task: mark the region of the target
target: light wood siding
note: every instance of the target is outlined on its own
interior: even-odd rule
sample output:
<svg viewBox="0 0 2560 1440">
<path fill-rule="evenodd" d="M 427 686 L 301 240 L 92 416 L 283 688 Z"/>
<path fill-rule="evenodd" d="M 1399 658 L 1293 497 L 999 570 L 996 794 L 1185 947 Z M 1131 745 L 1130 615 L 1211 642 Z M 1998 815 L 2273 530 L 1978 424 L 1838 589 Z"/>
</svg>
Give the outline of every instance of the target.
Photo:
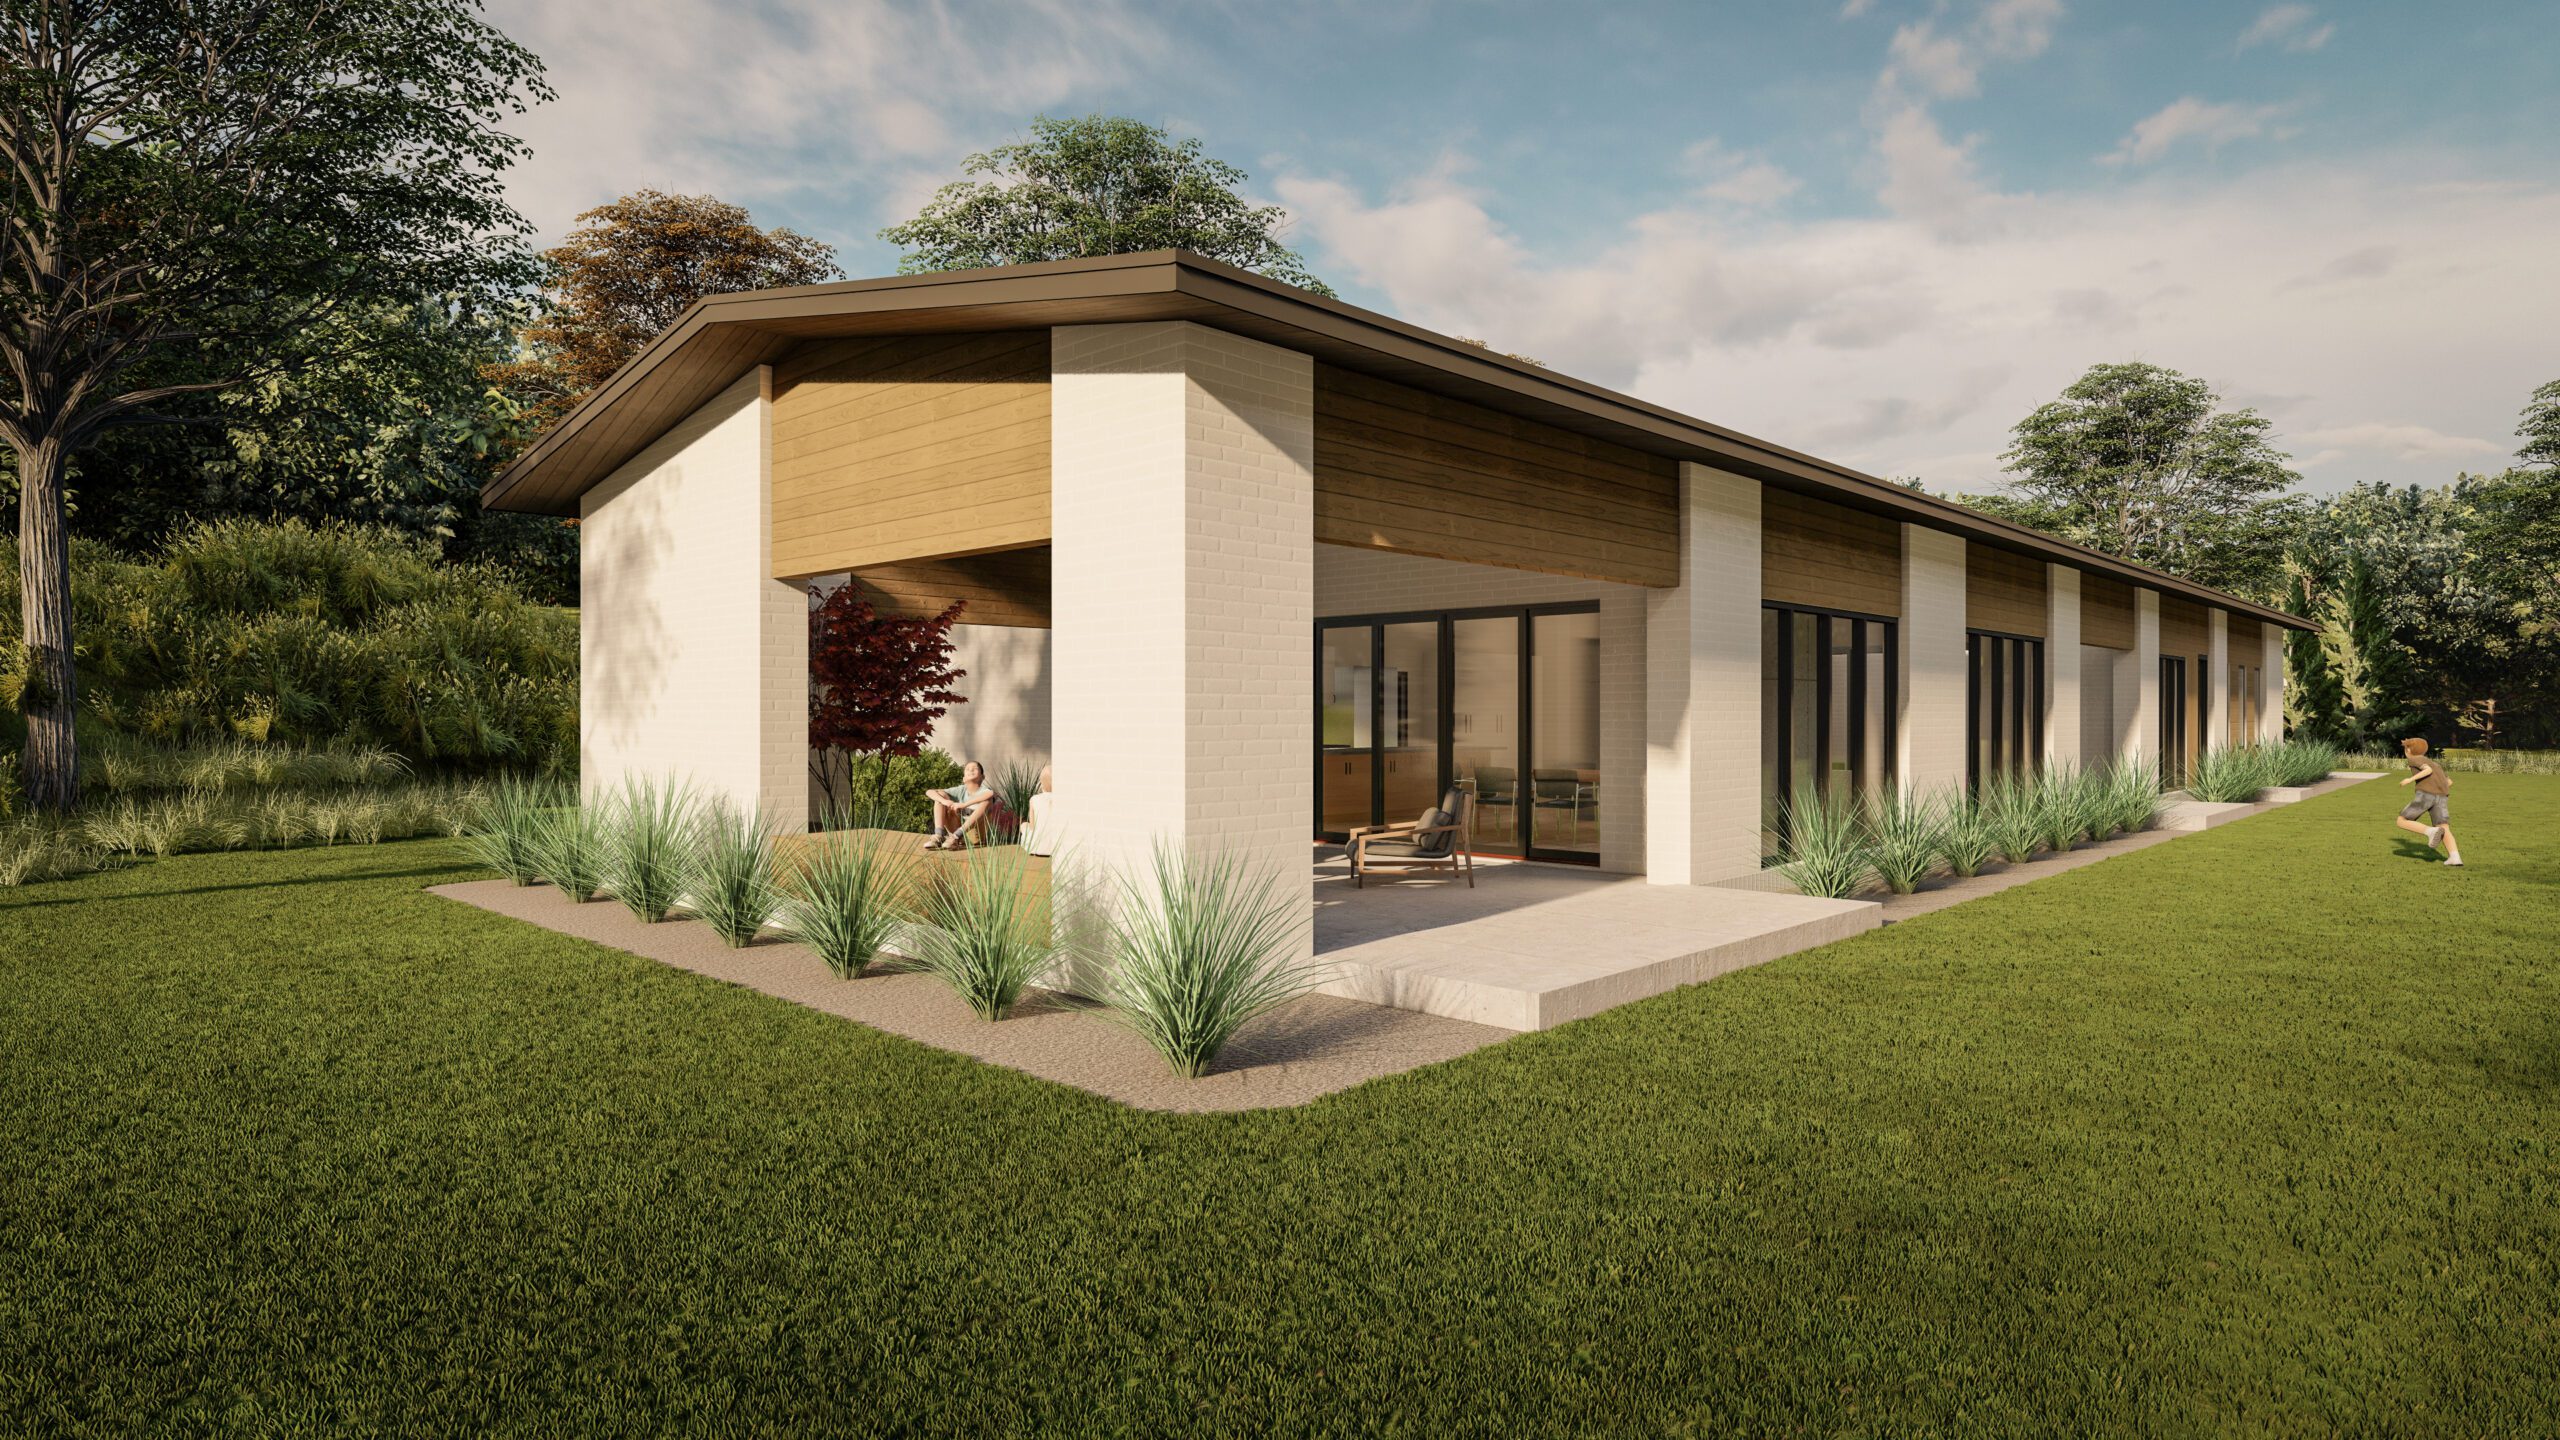
<svg viewBox="0 0 2560 1440">
<path fill-rule="evenodd" d="M 1050 335 L 1044 331 L 989 334 L 885 337 L 814 343 L 777 365 L 773 423 L 773 567 L 780 578 L 859 569 L 879 563 L 987 552 L 1043 543 L 1050 537 Z"/>
<path fill-rule="evenodd" d="M 1967 626 L 1972 629 L 2043 638 L 2047 631 L 2047 575 L 2044 561 L 1977 544 L 1967 546 Z"/>
<path fill-rule="evenodd" d="M 2192 670 L 2196 656 L 2210 654 L 2210 640 L 2205 607 L 2190 601 L 2163 595 L 2160 602 L 2160 653 L 2165 656 L 2184 657 Z"/>
<path fill-rule="evenodd" d="M 1902 566 L 1900 526 L 1895 521 L 1773 488 L 1763 487 L 1762 581 L 1765 600 L 1897 617 L 1901 616 Z"/>
<path fill-rule="evenodd" d="M 2227 651 L 2231 665 L 2258 668 L 2263 665 L 2260 623 L 2253 617 L 2227 615 Z"/>
<path fill-rule="evenodd" d="M 2081 604 L 2081 635 L 2083 644 L 2130 651 L 2136 648 L 2136 610 L 2133 586 L 2115 579 L 2083 572 Z"/>
<path fill-rule="evenodd" d="M 880 612 L 930 617 L 936 615 L 954 601 L 966 601 L 962 624 L 1049 629 L 1050 625 L 1051 549 L 1045 545 L 1000 553 L 871 567 L 854 574 L 854 581 Z"/>
<path fill-rule="evenodd" d="M 1664 587 L 1677 583 L 1677 474 L 1675 462 L 1531 420 L 1318 364 L 1314 392 L 1314 527 L 1319 542 L 1591 579 Z"/>
</svg>

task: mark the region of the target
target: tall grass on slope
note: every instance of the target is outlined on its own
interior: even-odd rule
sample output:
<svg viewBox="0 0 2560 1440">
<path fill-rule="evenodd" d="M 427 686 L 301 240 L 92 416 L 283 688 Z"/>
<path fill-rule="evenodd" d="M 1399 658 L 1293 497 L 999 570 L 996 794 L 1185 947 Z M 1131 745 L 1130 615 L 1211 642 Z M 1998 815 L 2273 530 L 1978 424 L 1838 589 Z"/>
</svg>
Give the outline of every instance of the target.
<svg viewBox="0 0 2560 1440">
<path fill-rule="evenodd" d="M 776 844 L 772 826 L 762 812 L 746 812 L 724 803 L 704 807 L 688 858 L 685 881 L 686 909 L 702 920 L 732 949 L 749 945 L 773 917 L 781 900 L 776 878 Z"/>
<path fill-rule="evenodd" d="M 981 1019 L 1000 1020 L 1010 1013 L 1025 990 L 1046 976 L 1056 965 L 1046 896 L 1036 891 L 1032 871 L 1018 846 L 973 848 L 962 863 L 937 866 L 933 882 L 924 886 L 917 922 L 909 931 L 910 953 L 918 968 L 943 980 Z"/>
<path fill-rule="evenodd" d="M 1137 1032 L 1182 1077 L 1207 1075 L 1219 1054 L 1243 1026 L 1314 988 L 1325 972 L 1300 956 L 1311 920 L 1301 893 L 1293 897 L 1276 875 L 1252 867 L 1233 852 L 1191 856 L 1175 845 L 1159 841 L 1146 877 L 1120 876 L 1121 900 L 1110 921 L 1111 953 L 1099 988 L 1113 1016 Z"/>
<path fill-rule="evenodd" d="M 780 883 L 779 922 L 784 933 L 815 951 L 839 980 L 864 976 L 903 925 L 910 923 L 920 861 L 905 836 L 874 832 L 867 822 L 837 818 L 798 846 Z"/>
<path fill-rule="evenodd" d="M 1875 872 L 1864 821 L 1855 804 L 1845 797 L 1830 795 L 1811 783 L 1799 785 L 1783 806 L 1785 844 L 1779 869 L 1804 895 L 1844 899 L 1867 887 Z"/>
<path fill-rule="evenodd" d="M 1945 842 L 1947 822 L 1944 809 L 1938 798 L 1907 793 L 1896 787 L 1875 805 L 1869 824 L 1872 868 L 1890 891 L 1897 894 L 1910 894 L 1937 868 Z"/>
<path fill-rule="evenodd" d="M 605 822 L 605 888 L 637 918 L 650 924 L 663 920 L 679 899 L 684 887 L 699 807 L 690 789 L 679 782 L 633 776 L 609 799 Z"/>
</svg>

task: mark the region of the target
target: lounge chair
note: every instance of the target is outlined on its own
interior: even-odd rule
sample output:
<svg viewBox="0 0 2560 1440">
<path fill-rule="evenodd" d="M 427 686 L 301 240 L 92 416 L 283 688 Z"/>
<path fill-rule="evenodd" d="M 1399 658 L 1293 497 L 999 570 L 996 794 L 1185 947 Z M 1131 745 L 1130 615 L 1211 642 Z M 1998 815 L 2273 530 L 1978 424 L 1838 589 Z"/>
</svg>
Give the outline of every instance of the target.
<svg viewBox="0 0 2560 1440">
<path fill-rule="evenodd" d="M 1453 788 L 1444 794 L 1439 805 L 1410 822 L 1354 828 L 1347 835 L 1356 888 L 1364 888 L 1367 875 L 1372 869 L 1411 871 L 1446 870 L 1463 876 L 1470 889 L 1473 885 L 1471 845 L 1473 797 L 1464 790 Z"/>
</svg>

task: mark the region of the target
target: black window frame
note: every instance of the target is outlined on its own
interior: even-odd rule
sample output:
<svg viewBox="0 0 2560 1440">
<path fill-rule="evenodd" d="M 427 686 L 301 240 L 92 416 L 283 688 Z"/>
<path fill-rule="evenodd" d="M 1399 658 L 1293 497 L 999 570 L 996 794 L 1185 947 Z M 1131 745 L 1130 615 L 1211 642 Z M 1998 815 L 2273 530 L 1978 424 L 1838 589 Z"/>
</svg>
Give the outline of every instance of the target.
<svg viewBox="0 0 2560 1440">
<path fill-rule="evenodd" d="M 1847 786 L 1852 795 L 1865 790 L 1880 794 L 1898 781 L 1900 618 L 1895 616 L 1764 599 L 1762 612 L 1775 615 L 1776 664 L 1766 672 L 1777 697 L 1773 710 L 1776 796 L 1762 796 L 1778 845 L 1785 845 L 1787 824 L 1785 801 L 1793 792 L 1794 747 L 1795 617 L 1813 618 L 1816 651 L 1825 658 L 1815 672 L 1816 695 L 1814 744 L 1816 785 L 1827 796 L 1833 787 L 1829 765 L 1832 686 L 1829 658 L 1834 623 L 1847 622 L 1849 643 L 1861 661 L 1849 667 L 1848 743 L 1850 759 Z M 1878 750 L 1880 774 L 1869 784 L 1865 775 L 1867 682 L 1864 658 L 1868 639 L 1880 638 L 1883 658 L 1881 692 L 1876 698 L 1882 729 Z"/>
<path fill-rule="evenodd" d="M 1986 758 L 1990 772 L 2030 778 L 2042 772 L 2047 748 L 2049 717 L 2046 671 L 2048 651 L 2045 637 L 1969 627 L 1966 632 L 1967 668 L 1966 790 L 1977 794 L 1985 777 Z M 1993 657 L 1985 696 L 1985 655 Z M 1987 736 L 1983 730 L 1987 703 L 1991 727 Z"/>
</svg>

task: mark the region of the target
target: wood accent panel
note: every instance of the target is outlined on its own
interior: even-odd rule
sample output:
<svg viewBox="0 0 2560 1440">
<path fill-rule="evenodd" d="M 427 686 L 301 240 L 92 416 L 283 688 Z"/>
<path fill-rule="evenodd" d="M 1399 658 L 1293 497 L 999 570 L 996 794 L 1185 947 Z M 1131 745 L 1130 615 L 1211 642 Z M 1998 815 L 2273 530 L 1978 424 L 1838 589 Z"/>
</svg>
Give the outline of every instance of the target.
<svg viewBox="0 0 2560 1440">
<path fill-rule="evenodd" d="M 2169 656 L 2181 656 L 2188 659 L 2192 670 L 2194 657 L 2210 653 L 2206 607 L 2176 597 L 2163 595 L 2160 602 L 2160 653 Z"/>
<path fill-rule="evenodd" d="M 1899 522 L 1794 493 L 1765 486 L 1762 493 L 1762 585 L 1765 600 L 1901 617 L 1903 572 Z"/>
<path fill-rule="evenodd" d="M 2048 580 L 2045 561 L 1982 545 L 1967 545 L 1967 627 L 2040 638 L 2048 632 L 2047 600 Z"/>
<path fill-rule="evenodd" d="M 938 614 L 955 600 L 967 602 L 961 621 L 966 624 L 1048 629 L 1051 625 L 1051 548 L 1041 545 L 1007 552 L 869 567 L 854 574 L 854 582 L 881 612 L 930 617 Z"/>
<path fill-rule="evenodd" d="M 2262 625 L 2253 617 L 2227 616 L 2227 651 L 2231 665 L 2258 668 L 2263 666 Z"/>
<path fill-rule="evenodd" d="M 808 344 L 776 364 L 773 412 L 773 568 L 777 577 L 796 577 L 932 559 L 1012 550 L 1046 543 L 1050 534 L 1050 336 L 1047 331 L 870 337 Z M 955 577 L 924 572 L 913 580 L 927 586 Z M 1046 572 L 1039 587 L 1041 625 L 1046 625 Z M 971 615 L 973 623 L 1008 623 Z"/>
<path fill-rule="evenodd" d="M 1678 537 L 1677 462 L 1531 420 L 1318 363 L 1314 373 L 1314 525 L 1318 542 L 1661 588 L 1677 583 Z"/>
<path fill-rule="evenodd" d="M 2128 651 L 2135 649 L 2137 642 L 2136 606 L 2133 587 L 2121 581 L 2084 572 L 2081 579 L 2081 638 L 2083 644 Z"/>
</svg>

